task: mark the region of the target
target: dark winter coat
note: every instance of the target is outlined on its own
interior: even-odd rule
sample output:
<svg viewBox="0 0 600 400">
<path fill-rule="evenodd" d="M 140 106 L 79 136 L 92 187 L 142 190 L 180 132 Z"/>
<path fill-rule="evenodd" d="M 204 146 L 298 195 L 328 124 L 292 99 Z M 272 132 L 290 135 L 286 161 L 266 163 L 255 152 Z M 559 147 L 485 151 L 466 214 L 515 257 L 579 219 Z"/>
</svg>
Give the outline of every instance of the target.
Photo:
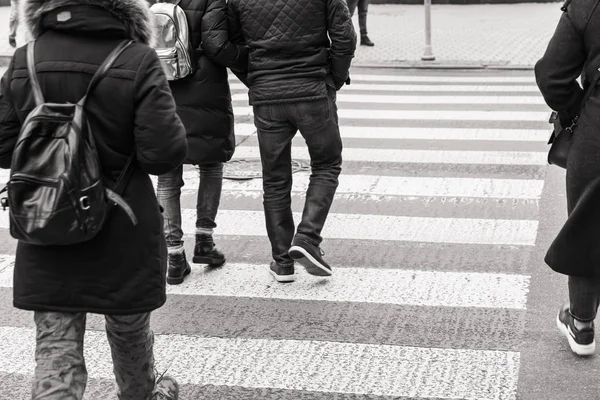
<svg viewBox="0 0 600 400">
<path fill-rule="evenodd" d="M 136 170 L 123 196 L 140 220 L 135 228 L 121 209 L 114 208 L 101 233 L 90 242 L 74 246 L 43 247 L 19 243 L 17 247 L 14 277 L 14 306 L 28 310 L 83 311 L 110 314 L 129 314 L 151 311 L 163 305 L 166 299 L 166 244 L 163 232 L 163 220 L 149 174 L 165 174 L 182 164 L 187 150 L 184 128 L 177 116 L 174 102 L 165 76 L 155 51 L 147 45 L 153 36 L 152 17 L 145 0 L 27 0 L 24 6 L 26 23 L 37 39 L 35 59 L 39 80 L 46 102 L 76 102 L 83 97 L 92 76 L 110 52 L 122 41 L 129 38 L 137 40 L 117 60 L 113 67 L 88 98 L 85 112 L 95 136 L 100 158 L 107 184 L 113 186 L 135 145 L 137 152 Z M 8 70 L 2 80 L 0 102 L 0 168 L 9 168 L 16 139 L 23 121 L 34 106 L 26 64 L 26 49 L 21 47 L 16 52 Z"/>
<path fill-rule="evenodd" d="M 191 32 L 192 45 L 196 52 L 196 70 L 194 74 L 181 80 L 171 82 L 171 88 L 176 101 L 178 113 L 186 128 L 188 140 L 188 155 L 185 163 L 194 164 L 229 161 L 232 157 L 235 147 L 234 120 L 228 76 L 226 67 L 239 68 L 238 63 L 248 57 L 244 46 L 238 46 L 230 42 L 228 37 L 226 5 L 226 0 L 183 0 L 178 4 L 185 12 Z"/>
<path fill-rule="evenodd" d="M 600 13 L 599 0 L 574 0 L 561 17 L 557 28 L 542 59 L 535 66 L 536 81 L 548 105 L 554 110 L 558 111 L 562 126 L 569 125 L 575 115 L 579 113 L 582 98 L 591 80 L 599 73 L 600 63 Z M 572 213 L 595 178 L 600 177 L 600 94 L 597 88 L 582 109 L 578 125 L 572 139 L 572 144 L 568 159 L 566 177 L 568 213 Z M 591 226 L 596 226 L 584 238 L 554 246 L 549 254 L 549 264 L 555 269 L 567 274 L 575 269 L 600 268 L 600 254 L 591 255 L 592 249 L 600 246 L 600 220 L 596 220 Z M 571 263 L 558 262 L 557 255 L 565 250 L 565 246 L 570 246 L 569 251 L 585 254 L 588 261 L 586 266 L 573 266 L 574 259 Z M 579 84 L 576 79 L 583 73 L 584 89 Z M 597 203 L 592 207 L 600 207 Z M 585 198 L 595 198 L 589 195 Z"/>
<path fill-rule="evenodd" d="M 349 79 L 349 70 L 356 46 L 356 35 L 345 0 L 228 0 L 229 29 L 232 40 L 249 46 L 248 72 L 246 77 L 241 77 L 249 87 L 250 103 L 254 105 L 284 102 L 313 100 L 327 97 L 327 83 L 338 91 Z"/>
</svg>

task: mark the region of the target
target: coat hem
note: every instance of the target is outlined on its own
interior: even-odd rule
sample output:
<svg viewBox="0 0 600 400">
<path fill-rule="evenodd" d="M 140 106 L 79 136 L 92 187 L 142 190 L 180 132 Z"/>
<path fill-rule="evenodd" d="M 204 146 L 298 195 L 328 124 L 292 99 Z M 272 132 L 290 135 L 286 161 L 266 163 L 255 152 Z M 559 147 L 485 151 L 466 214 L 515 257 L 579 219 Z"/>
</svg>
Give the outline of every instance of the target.
<svg viewBox="0 0 600 400">
<path fill-rule="evenodd" d="M 129 315 L 146 313 L 154 311 L 162 307 L 166 302 L 166 298 L 153 305 L 135 308 L 121 309 L 109 309 L 89 307 L 77 307 L 55 306 L 41 305 L 24 303 L 16 301 L 13 301 L 13 306 L 16 308 L 27 311 L 50 312 L 79 313 L 89 313 L 105 315 Z"/>
</svg>

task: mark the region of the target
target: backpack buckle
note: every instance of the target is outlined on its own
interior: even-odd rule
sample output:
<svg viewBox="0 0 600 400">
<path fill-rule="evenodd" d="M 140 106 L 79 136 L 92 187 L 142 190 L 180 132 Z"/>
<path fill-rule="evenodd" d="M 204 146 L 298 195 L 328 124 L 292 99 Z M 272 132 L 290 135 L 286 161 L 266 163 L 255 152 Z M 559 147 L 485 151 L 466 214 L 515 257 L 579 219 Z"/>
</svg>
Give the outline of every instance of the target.
<svg viewBox="0 0 600 400">
<path fill-rule="evenodd" d="M 91 208 L 89 198 L 88 196 L 82 196 L 79 200 L 79 204 L 81 209 L 84 210 L 88 210 Z"/>
</svg>

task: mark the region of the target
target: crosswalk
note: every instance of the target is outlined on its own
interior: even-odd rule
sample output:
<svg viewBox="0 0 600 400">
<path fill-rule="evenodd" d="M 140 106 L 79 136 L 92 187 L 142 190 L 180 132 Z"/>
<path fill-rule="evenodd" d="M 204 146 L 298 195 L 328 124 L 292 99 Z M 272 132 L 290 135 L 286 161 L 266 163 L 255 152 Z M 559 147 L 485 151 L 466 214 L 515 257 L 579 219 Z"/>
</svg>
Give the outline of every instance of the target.
<svg viewBox="0 0 600 400">
<path fill-rule="evenodd" d="M 154 314 L 153 327 L 156 333 L 156 356 L 159 370 L 167 368 L 182 384 L 182 398 L 223 400 L 252 399 L 473 399 L 516 400 L 520 362 L 519 346 L 524 328 L 530 282 L 526 266 L 537 239 L 539 206 L 546 170 L 547 111 L 530 72 L 466 72 L 356 71 L 351 84 L 339 93 L 338 104 L 344 148 L 344 163 L 338 194 L 323 233 L 325 255 L 334 268 L 334 276 L 325 280 L 300 272 L 296 283 L 284 285 L 274 282 L 266 269 L 271 255 L 263 219 L 261 180 L 225 180 L 215 240 L 228 257 L 228 264 L 216 270 L 197 265 L 184 285 L 168 287 L 169 302 Z M 0 322 L 0 375 L 15 383 L 8 389 L 0 387 L 0 398 L 27 398 L 34 359 L 34 333 L 30 314 L 13 309 L 10 301 L 15 244 L 8 233 L 7 213 L 0 214 Z M 111 399 L 115 397 L 109 350 L 99 316 L 90 316 L 86 338 L 86 356 L 90 378 L 87 399 Z M 257 159 L 259 155 L 252 114 L 243 85 L 231 78 L 239 146 L 233 160 Z M 187 252 L 191 252 L 198 173 L 193 167 L 186 167 L 182 202 Z M 295 219 L 300 216 L 310 172 L 295 172 L 292 199 Z M 309 157 L 300 134 L 293 142 L 293 158 L 306 161 Z M 0 180 L 6 180 L 7 171 L 0 172 Z"/>
</svg>

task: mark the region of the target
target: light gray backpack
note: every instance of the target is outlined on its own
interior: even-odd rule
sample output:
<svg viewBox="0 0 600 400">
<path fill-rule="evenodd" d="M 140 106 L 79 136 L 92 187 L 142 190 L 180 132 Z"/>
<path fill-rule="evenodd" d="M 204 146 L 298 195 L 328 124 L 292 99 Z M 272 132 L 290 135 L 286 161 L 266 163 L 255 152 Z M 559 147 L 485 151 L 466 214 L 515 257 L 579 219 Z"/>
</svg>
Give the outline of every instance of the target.
<svg viewBox="0 0 600 400">
<path fill-rule="evenodd" d="M 194 73 L 194 51 L 191 44 L 190 31 L 184 11 L 179 6 L 180 0 L 172 2 L 158 2 L 151 6 L 151 10 L 154 14 L 157 28 L 157 42 L 155 48 L 167 77 L 168 80 L 178 80 L 186 77 Z"/>
</svg>

